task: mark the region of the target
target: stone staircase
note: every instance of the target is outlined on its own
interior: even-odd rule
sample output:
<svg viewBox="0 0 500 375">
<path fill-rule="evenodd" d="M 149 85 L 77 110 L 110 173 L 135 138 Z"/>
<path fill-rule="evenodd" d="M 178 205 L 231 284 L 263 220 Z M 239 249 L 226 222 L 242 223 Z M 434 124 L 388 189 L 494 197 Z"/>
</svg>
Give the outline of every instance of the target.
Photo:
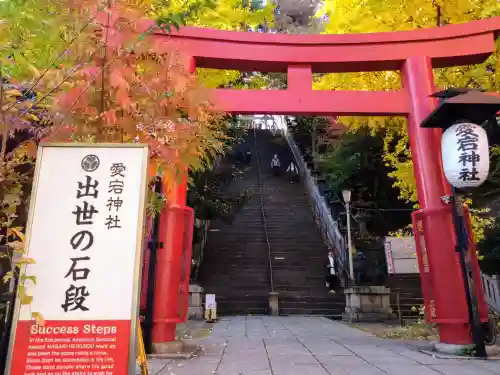
<svg viewBox="0 0 500 375">
<path fill-rule="evenodd" d="M 307 195 L 301 183 L 290 183 L 287 175 L 283 172 L 280 177 L 274 177 L 270 168 L 270 161 L 274 153 L 279 154 L 283 171 L 292 158 L 285 140 L 279 136 L 274 136 L 268 131 L 256 129 L 255 134 L 248 134 L 247 143 L 253 153 L 252 167 L 245 173 L 242 179 L 233 183 L 238 188 L 242 186 L 251 190 L 251 200 L 238 216 L 231 226 L 216 221 L 211 227 L 199 280 L 205 289 L 205 293 L 216 293 L 219 315 L 244 314 L 268 314 L 268 294 L 273 288 L 279 294 L 281 316 L 295 314 L 339 317 L 345 308 L 345 299 L 342 293 L 332 296 L 325 287 L 325 266 L 328 250 L 314 222 Z M 261 206 L 261 188 L 263 211 Z"/>
</svg>

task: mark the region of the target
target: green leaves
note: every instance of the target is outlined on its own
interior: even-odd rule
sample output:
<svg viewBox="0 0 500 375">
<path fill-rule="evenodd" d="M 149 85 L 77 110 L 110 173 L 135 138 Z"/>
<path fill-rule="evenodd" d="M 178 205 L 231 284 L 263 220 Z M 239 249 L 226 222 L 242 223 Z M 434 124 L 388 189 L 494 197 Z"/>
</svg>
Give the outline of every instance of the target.
<svg viewBox="0 0 500 375">
<path fill-rule="evenodd" d="M 32 312 L 31 316 L 34 321 L 35 319 L 35 324 L 39 325 L 40 326 L 44 326 L 45 324 L 45 322 L 42 314 L 38 312 Z"/>
<path fill-rule="evenodd" d="M 147 215 L 150 217 L 154 217 L 161 213 L 165 206 L 167 202 L 167 198 L 161 194 L 151 191 L 150 191 L 148 195 L 148 201 L 146 209 Z"/>
<path fill-rule="evenodd" d="M 58 1 L 44 0 L 17 0 L 15 1 L 0 1 L 0 8 L 0 42 L 3 46 L 0 50 L 0 57 L 4 66 L 4 73 L 13 79 L 21 81 L 32 79 L 32 73 L 30 66 L 43 70 L 50 66 L 51 61 L 55 58 L 55 52 L 64 50 L 65 40 L 61 33 L 65 28 L 61 14 L 54 16 Z"/>
<path fill-rule="evenodd" d="M 13 275 L 13 271 L 8 271 L 3 277 L 3 279 L 2 277 L 4 283 L 6 283 L 10 281 L 12 279 Z"/>
<path fill-rule="evenodd" d="M 439 0 L 432 1 L 422 0 L 411 1 L 391 0 L 368 0 L 361 2 L 353 0 L 325 0 L 319 16 L 328 13 L 330 22 L 325 26 L 324 33 L 333 34 L 387 32 L 433 27 L 450 24 L 456 24 L 500 15 L 500 8 L 497 0 L 453 0 L 449 1 Z M 400 200 L 417 202 L 416 186 L 406 130 L 406 120 L 397 118 L 365 117 L 342 117 L 338 120 L 352 130 L 367 126 L 374 132 L 385 129 L 383 158 L 387 167 L 393 169 L 388 174 L 393 180 L 393 186 L 400 191 Z M 500 91 L 500 82 L 498 70 L 500 41 L 496 41 L 497 50 L 485 63 L 471 66 L 434 69 L 437 86 L 442 88 L 455 87 L 481 88 L 490 91 Z M 401 78 L 399 72 L 371 72 L 328 74 L 317 78 L 314 83 L 314 89 L 331 90 L 396 90 L 401 88 Z M 476 235 L 482 236 L 482 226 L 486 224 L 479 215 L 473 214 Z"/>
<path fill-rule="evenodd" d="M 241 189 L 236 191 L 229 192 L 229 188 L 234 180 L 240 176 L 245 167 L 233 164 L 228 155 L 224 156 L 219 152 L 206 161 L 207 168 L 190 172 L 190 183 L 187 200 L 189 206 L 194 208 L 197 218 L 204 220 L 212 220 L 219 219 L 226 223 L 230 223 L 234 220 L 235 216 L 247 203 L 250 197 L 247 191 Z M 224 151 L 230 150 L 235 145 L 240 143 L 247 132 L 243 129 L 236 128 L 235 117 L 225 116 L 226 125 L 225 123 L 226 146 Z"/>
</svg>

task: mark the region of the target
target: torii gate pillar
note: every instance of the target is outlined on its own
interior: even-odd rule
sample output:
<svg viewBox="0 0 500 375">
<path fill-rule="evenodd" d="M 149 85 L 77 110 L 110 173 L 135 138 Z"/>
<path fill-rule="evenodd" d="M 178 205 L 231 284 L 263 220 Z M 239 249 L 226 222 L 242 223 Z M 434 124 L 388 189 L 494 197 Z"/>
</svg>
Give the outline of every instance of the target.
<svg viewBox="0 0 500 375">
<path fill-rule="evenodd" d="M 187 170 L 180 170 L 177 181 L 165 181 L 162 185 L 164 194 L 167 198 L 168 207 L 160 213 L 159 242 L 164 243 L 164 248 L 158 251 L 156 260 L 157 268 L 155 282 L 155 293 L 153 315 L 152 342 L 154 351 L 161 353 L 171 350 L 167 348 L 169 343 L 175 342 L 176 337 L 176 325 L 186 319 L 187 304 L 180 297 L 180 282 L 182 278 L 181 271 L 182 265 L 179 261 L 182 255 L 184 236 L 185 231 L 193 231 L 193 228 L 186 227 L 186 223 L 181 215 L 168 208 L 175 207 L 185 207 L 187 198 Z M 187 68 L 191 74 L 195 74 L 196 68 L 194 58 L 188 57 L 186 61 Z M 191 253 L 189 253 L 189 262 L 191 258 Z M 168 191 L 169 183 L 171 190 Z M 179 314 L 180 310 L 185 313 Z M 187 275 L 183 275 L 189 277 L 189 270 Z"/>
<path fill-rule="evenodd" d="M 402 69 L 405 88 L 408 92 L 410 101 L 407 130 L 410 143 L 420 211 L 425 218 L 422 222 L 424 235 L 416 240 L 423 291 L 426 302 L 426 312 L 429 320 L 439 322 L 440 342 L 452 344 L 471 344 L 471 336 L 462 277 L 460 271 L 458 255 L 455 249 L 455 232 L 452 220 L 450 205 L 444 203 L 442 197 L 451 195 L 451 188 L 443 173 L 441 157 L 441 144 L 442 130 L 434 128 L 421 128 L 420 124 L 436 106 L 436 100 L 428 97 L 436 92 L 430 57 L 408 57 Z M 487 309 L 481 287 L 478 297 L 482 319 L 487 319 Z M 474 251 L 475 275 L 476 280 L 479 276 L 479 269 Z M 436 306 L 440 307 L 436 315 Z M 418 231 L 414 236 L 419 237 Z"/>
</svg>

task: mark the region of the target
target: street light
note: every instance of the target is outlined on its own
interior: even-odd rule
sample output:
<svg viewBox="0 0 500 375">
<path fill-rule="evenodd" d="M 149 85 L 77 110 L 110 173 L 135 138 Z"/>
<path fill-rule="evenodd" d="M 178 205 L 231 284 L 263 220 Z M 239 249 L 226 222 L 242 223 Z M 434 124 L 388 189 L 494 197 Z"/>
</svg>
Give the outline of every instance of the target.
<svg viewBox="0 0 500 375">
<path fill-rule="evenodd" d="M 348 242 L 348 250 L 349 268 L 350 278 L 353 282 L 354 280 L 354 275 L 353 260 L 352 247 L 351 230 L 350 219 L 351 215 L 350 212 L 351 190 L 342 190 L 343 201 L 344 200 L 346 207 L 347 222 Z"/>
</svg>

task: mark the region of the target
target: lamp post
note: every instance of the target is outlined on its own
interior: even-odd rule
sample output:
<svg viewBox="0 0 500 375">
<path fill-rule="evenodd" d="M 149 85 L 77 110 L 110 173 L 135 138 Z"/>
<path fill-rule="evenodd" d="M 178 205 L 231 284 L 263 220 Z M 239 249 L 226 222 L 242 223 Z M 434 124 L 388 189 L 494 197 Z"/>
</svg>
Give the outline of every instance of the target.
<svg viewBox="0 0 500 375">
<path fill-rule="evenodd" d="M 452 195 L 448 199 L 452 205 L 452 211 L 456 240 L 456 251 L 459 255 L 461 272 L 463 277 L 465 298 L 468 310 L 468 319 L 475 348 L 475 356 L 486 358 L 486 351 L 484 333 L 482 329 L 478 298 L 481 286 L 476 284 L 473 277 L 474 269 L 472 252 L 470 248 L 471 242 L 467 220 L 463 202 L 457 195 L 456 189 L 467 189 L 479 186 L 486 180 L 489 168 L 489 157 L 488 140 L 485 130 L 479 125 L 490 119 L 495 118 L 495 114 L 500 110 L 500 99 L 476 90 L 460 89 L 449 89 L 432 95 L 440 99 L 438 107 L 421 123 L 421 127 L 432 128 L 440 128 L 444 130 L 442 141 L 442 158 L 444 175 L 452 187 Z"/>
<path fill-rule="evenodd" d="M 346 207 L 347 222 L 348 242 L 348 249 L 349 269 L 350 277 L 351 281 L 354 281 L 354 273 L 353 262 L 352 245 L 351 230 L 350 219 L 351 215 L 350 212 L 351 190 L 342 190 L 343 201 L 344 200 Z"/>
</svg>

